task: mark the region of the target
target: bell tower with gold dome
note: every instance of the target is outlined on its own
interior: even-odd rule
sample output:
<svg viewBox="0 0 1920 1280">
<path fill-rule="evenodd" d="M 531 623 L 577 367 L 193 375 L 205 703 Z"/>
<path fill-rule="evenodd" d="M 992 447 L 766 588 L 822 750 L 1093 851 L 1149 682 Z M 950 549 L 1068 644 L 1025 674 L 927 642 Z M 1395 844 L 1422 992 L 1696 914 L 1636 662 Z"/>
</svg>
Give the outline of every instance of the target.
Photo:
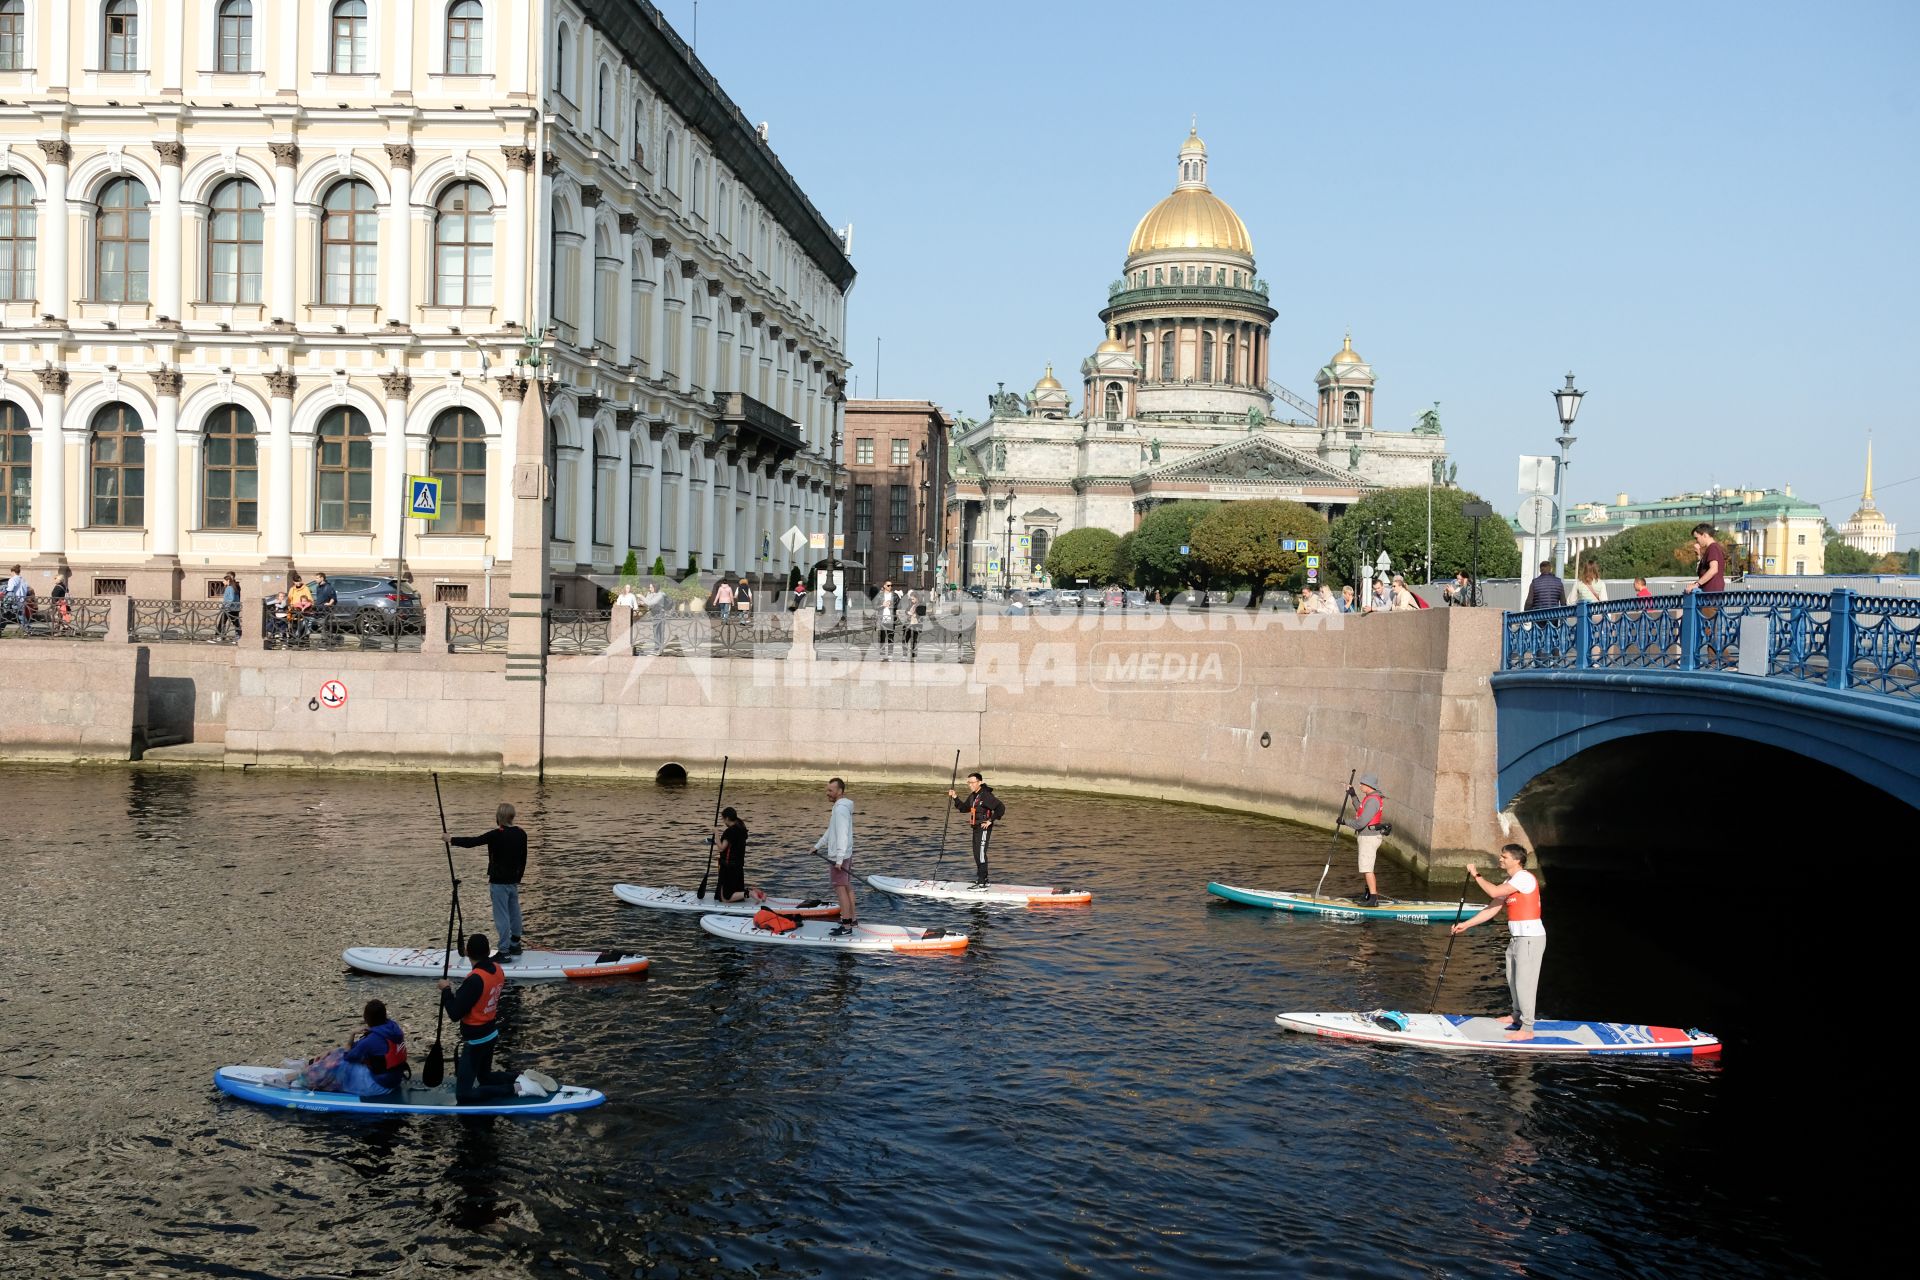
<svg viewBox="0 0 1920 1280">
<path fill-rule="evenodd" d="M 1160 419 L 1245 425 L 1250 411 L 1270 416 L 1274 399 L 1268 389 L 1268 345 L 1275 312 L 1268 303 L 1266 284 L 1256 278 L 1252 239 L 1242 219 L 1208 186 L 1208 152 L 1194 127 L 1178 149 L 1176 187 L 1140 219 L 1129 245 L 1122 279 L 1111 289 L 1107 307 L 1100 314 L 1113 341 L 1133 356 L 1139 370 L 1132 415 L 1147 421 Z"/>
</svg>

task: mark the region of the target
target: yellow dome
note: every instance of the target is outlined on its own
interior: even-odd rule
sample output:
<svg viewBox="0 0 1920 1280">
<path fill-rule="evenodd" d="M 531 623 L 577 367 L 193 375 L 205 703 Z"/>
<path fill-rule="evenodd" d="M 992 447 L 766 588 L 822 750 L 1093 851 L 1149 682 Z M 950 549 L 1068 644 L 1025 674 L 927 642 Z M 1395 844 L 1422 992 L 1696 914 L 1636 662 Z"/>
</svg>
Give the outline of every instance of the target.
<svg viewBox="0 0 1920 1280">
<path fill-rule="evenodd" d="M 1345 337 L 1342 350 L 1334 355 L 1330 363 L 1334 365 L 1361 364 L 1365 362 L 1363 358 L 1352 349 L 1350 334 Z"/>
<path fill-rule="evenodd" d="M 1050 362 L 1046 367 L 1045 376 L 1035 384 L 1034 391 L 1051 390 L 1058 390 L 1063 389 L 1061 383 L 1053 375 Z"/>
<path fill-rule="evenodd" d="M 1126 344 L 1116 338 L 1110 337 L 1096 347 L 1096 354 L 1111 353 L 1127 354 L 1129 350 Z"/>
<path fill-rule="evenodd" d="M 1197 137 L 1197 129 L 1190 131 L 1189 137 L 1182 145 L 1179 152 L 1183 155 L 1196 153 L 1205 154 L 1206 150 L 1204 142 Z"/>
<path fill-rule="evenodd" d="M 1252 256 L 1253 248 L 1250 235 L 1244 223 L 1231 207 L 1202 186 L 1176 190 L 1153 207 L 1138 224 L 1129 245 L 1128 256 L 1165 249 L 1214 249 Z"/>
</svg>

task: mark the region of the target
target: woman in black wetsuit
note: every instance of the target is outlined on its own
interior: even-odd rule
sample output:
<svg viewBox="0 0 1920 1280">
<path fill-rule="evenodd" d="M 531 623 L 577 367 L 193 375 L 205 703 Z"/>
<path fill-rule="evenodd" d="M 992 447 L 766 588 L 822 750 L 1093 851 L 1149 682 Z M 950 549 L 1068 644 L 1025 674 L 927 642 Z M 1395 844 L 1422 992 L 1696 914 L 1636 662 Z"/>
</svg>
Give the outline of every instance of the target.
<svg viewBox="0 0 1920 1280">
<path fill-rule="evenodd" d="M 716 834 L 716 857 L 718 872 L 715 895 L 717 901 L 731 902 L 744 901 L 747 896 L 744 860 L 750 832 L 733 807 L 726 807 L 722 812 L 723 824 Z"/>
</svg>

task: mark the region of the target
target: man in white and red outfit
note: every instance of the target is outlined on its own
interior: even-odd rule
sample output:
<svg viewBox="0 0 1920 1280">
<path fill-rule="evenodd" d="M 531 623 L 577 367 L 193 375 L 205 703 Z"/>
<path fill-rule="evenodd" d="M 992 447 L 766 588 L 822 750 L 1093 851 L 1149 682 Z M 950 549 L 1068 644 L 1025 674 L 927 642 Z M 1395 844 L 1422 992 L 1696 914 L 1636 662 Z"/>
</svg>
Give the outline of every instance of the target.
<svg viewBox="0 0 1920 1280">
<path fill-rule="evenodd" d="M 1385 794 L 1379 790 L 1379 781 L 1376 775 L 1369 773 L 1358 778 L 1358 793 L 1353 793 L 1355 801 L 1353 817 L 1344 820 L 1356 831 L 1358 869 L 1366 884 L 1366 892 L 1359 900 L 1365 905 L 1374 905 L 1378 898 L 1375 870 L 1378 850 L 1387 831 L 1384 807 Z"/>
<path fill-rule="evenodd" d="M 1467 873 L 1493 901 L 1475 917 L 1451 926 L 1455 935 L 1486 921 L 1505 908 L 1511 935 L 1506 958 L 1506 974 L 1512 1001 L 1513 1021 L 1507 1028 L 1507 1040 L 1522 1041 L 1534 1038 L 1536 994 L 1547 939 L 1541 915 L 1540 889 L 1536 876 L 1526 869 L 1527 850 L 1518 844 L 1504 845 L 1497 858 L 1507 880 L 1494 885 L 1479 876 L 1473 863 L 1466 866 Z"/>
</svg>

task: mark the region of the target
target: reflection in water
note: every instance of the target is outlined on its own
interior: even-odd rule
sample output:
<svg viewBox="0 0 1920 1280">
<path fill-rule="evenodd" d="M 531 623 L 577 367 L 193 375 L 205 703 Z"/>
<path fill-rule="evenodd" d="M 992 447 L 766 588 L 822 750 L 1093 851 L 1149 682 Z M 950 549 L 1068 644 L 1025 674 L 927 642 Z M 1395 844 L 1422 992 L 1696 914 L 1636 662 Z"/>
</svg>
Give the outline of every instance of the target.
<svg viewBox="0 0 1920 1280">
<path fill-rule="evenodd" d="M 1277 1032 L 1272 1014 L 1289 1008 L 1426 1008 L 1446 941 L 1443 928 L 1315 920 L 1228 906 L 1203 894 L 1208 879 L 1308 889 L 1323 866 L 1325 831 L 1122 799 L 1007 792 L 1033 833 L 995 846 L 998 878 L 1091 886 L 1090 910 L 1014 911 L 861 893 L 863 919 L 965 928 L 974 946 L 964 957 L 848 957 L 730 944 L 701 933 L 694 918 L 628 908 L 609 893 L 614 881 L 691 886 L 705 862 L 710 786 L 443 779 L 453 828 L 483 830 L 501 798 L 517 803 L 535 843 L 523 900 L 535 944 L 642 949 L 655 963 L 646 979 L 509 988 L 500 1069 L 533 1066 L 610 1093 L 606 1108 L 548 1120 L 308 1117 L 223 1099 L 210 1086 L 217 1064 L 274 1061 L 339 1043 L 366 998 L 385 999 L 423 1062 L 437 1007 L 432 983 L 342 973 L 344 946 L 440 943 L 449 895 L 432 789 L 425 778 L 11 769 L 0 781 L 36 834 L 17 845 L 0 1029 L 6 1040 L 0 1208 L 10 1278 L 194 1269 L 229 1274 L 433 1274 L 476 1269 L 498 1276 L 868 1274 L 904 1260 L 951 1275 L 1455 1272 L 1609 1273 L 1682 1242 L 1702 1272 L 1806 1271 L 1810 1228 L 1778 1206 L 1814 1165 L 1764 1139 L 1780 1094 L 1767 1042 L 1751 1039 L 1723 1066 L 1515 1062 L 1346 1046 Z M 1620 961 L 1618 909 L 1573 910 L 1578 879 L 1557 880 L 1544 1013 L 1693 1019 L 1738 1037 L 1758 1026 L 1675 963 L 1646 972 Z M 825 810 L 812 780 L 803 785 L 730 784 L 728 797 L 755 830 L 752 882 L 819 896 L 825 868 L 807 854 Z M 934 865 L 944 777 L 924 791 L 859 789 L 861 871 L 924 876 Z M 1457 942 L 1442 1005 L 1484 1011 L 1502 1002 L 1501 938 L 1487 930 Z M 466 930 L 489 929 L 483 859 L 460 862 Z M 1383 893 L 1425 891 L 1389 867 Z"/>
</svg>

